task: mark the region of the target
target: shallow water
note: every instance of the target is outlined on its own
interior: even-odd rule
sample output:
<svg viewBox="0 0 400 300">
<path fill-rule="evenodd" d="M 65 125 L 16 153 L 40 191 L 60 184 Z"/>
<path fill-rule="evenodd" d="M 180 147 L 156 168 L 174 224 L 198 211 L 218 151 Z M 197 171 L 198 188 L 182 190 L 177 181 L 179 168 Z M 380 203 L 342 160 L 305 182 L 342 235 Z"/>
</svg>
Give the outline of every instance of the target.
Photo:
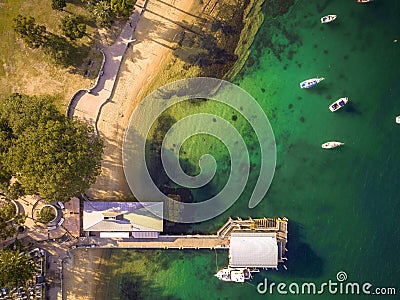
<svg viewBox="0 0 400 300">
<path fill-rule="evenodd" d="M 271 188 L 262 202 L 252 210 L 246 206 L 257 176 L 259 162 L 257 146 L 250 152 L 252 164 L 251 179 L 244 193 L 234 205 L 222 215 L 210 221 L 194 225 L 191 230 L 215 232 L 228 216 L 237 217 L 287 216 L 290 220 L 287 270 L 262 272 L 247 284 L 220 283 L 213 275 L 216 268 L 227 265 L 227 253 L 223 251 L 172 251 L 166 252 L 113 250 L 111 260 L 121 257 L 126 258 L 108 269 L 111 290 L 114 296 L 104 294 L 106 299 L 214 299 L 275 298 L 281 295 L 258 295 L 256 285 L 266 277 L 273 282 L 310 282 L 321 283 L 330 279 L 335 281 L 338 271 L 346 271 L 349 281 L 370 282 L 375 286 L 394 287 L 400 292 L 398 267 L 400 260 L 394 252 L 400 246 L 398 213 L 399 209 L 399 186 L 400 144 L 398 140 L 400 125 L 395 125 L 395 116 L 400 114 L 400 55 L 400 41 L 395 44 L 394 39 L 400 39 L 400 0 L 377 0 L 373 3 L 364 5 L 351 1 L 298 0 L 287 15 L 266 19 L 256 38 L 248 64 L 234 82 L 254 96 L 268 116 L 276 137 L 277 147 L 277 167 Z M 211 139 L 199 144 L 196 140 L 188 141 L 184 148 L 187 160 L 195 166 L 200 154 L 212 151 L 215 157 L 222 160 L 217 178 L 205 189 L 194 193 L 198 199 L 206 198 L 223 186 L 229 164 L 224 160 L 227 153 L 225 148 Z M 199 109 L 217 112 L 233 123 L 243 132 L 247 132 L 246 123 L 239 118 L 232 122 L 231 112 L 208 101 Z M 121 276 L 115 275 L 123 269 L 130 279 L 123 284 L 134 285 L 138 294 L 131 298 L 115 293 L 121 290 Z M 309 91 L 298 88 L 299 81 L 321 75 L 327 79 Z M 351 100 L 346 107 L 334 114 L 327 109 L 330 103 L 345 95 Z M 330 140 L 345 141 L 345 146 L 338 150 L 324 151 L 319 145 Z M 319 18 L 331 13 L 338 14 L 338 19 L 329 24 L 320 24 Z M 352 295 L 330 295 L 326 292 L 320 299 L 352 299 Z M 189 110 L 176 108 L 174 114 L 178 118 Z M 246 142 L 251 147 L 256 143 L 249 134 Z M 308 295 L 298 295 L 296 299 L 310 299 Z M 165 258 L 161 260 L 151 259 L 152 256 Z"/>
</svg>

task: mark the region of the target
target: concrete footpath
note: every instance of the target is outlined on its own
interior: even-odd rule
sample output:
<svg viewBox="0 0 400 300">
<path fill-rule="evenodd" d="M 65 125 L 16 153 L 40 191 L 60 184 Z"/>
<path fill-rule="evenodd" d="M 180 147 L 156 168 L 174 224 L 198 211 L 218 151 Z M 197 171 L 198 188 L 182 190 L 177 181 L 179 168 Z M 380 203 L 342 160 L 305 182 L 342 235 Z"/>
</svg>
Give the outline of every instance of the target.
<svg viewBox="0 0 400 300">
<path fill-rule="evenodd" d="M 119 69 L 124 55 L 130 43 L 133 42 L 132 37 L 134 31 L 140 16 L 140 12 L 137 8 L 127 21 L 118 38 L 114 44 L 103 51 L 105 56 L 105 63 L 103 68 L 100 72 L 98 83 L 90 92 L 78 94 L 76 101 L 76 106 L 71 108 L 73 115 L 85 120 L 91 125 L 97 128 L 96 122 L 101 108 L 110 98 L 114 89 L 117 79 Z"/>
</svg>

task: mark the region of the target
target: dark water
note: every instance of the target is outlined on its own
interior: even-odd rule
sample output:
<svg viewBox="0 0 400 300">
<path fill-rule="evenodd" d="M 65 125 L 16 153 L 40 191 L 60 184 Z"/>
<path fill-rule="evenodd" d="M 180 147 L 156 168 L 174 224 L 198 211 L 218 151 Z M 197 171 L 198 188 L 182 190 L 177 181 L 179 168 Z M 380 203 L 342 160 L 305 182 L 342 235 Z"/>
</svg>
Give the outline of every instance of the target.
<svg viewBox="0 0 400 300">
<path fill-rule="evenodd" d="M 193 226 L 190 230 L 215 232 L 228 216 L 237 217 L 287 216 L 290 221 L 287 270 L 262 272 L 247 284 L 233 284 L 220 282 L 213 275 L 217 268 L 227 265 L 227 253 L 222 251 L 179 251 L 161 252 L 113 251 L 112 259 L 125 258 L 108 270 L 111 279 L 106 288 L 112 295 L 105 293 L 105 299 L 243 299 L 287 298 L 310 299 L 310 295 L 259 295 L 255 286 L 267 277 L 269 281 L 291 283 L 313 282 L 317 284 L 335 279 L 339 271 L 347 272 L 347 282 L 370 282 L 375 287 L 395 287 L 400 294 L 400 261 L 396 253 L 400 247 L 399 228 L 399 206 L 400 125 L 395 124 L 395 117 L 400 114 L 400 40 L 400 11 L 400 0 L 378 0 L 369 4 L 359 4 L 354 0 L 298 0 L 286 15 L 266 19 L 256 38 L 248 64 L 235 82 L 256 98 L 268 116 L 275 133 L 277 145 L 277 168 L 272 185 L 265 199 L 254 209 L 247 208 L 247 200 L 251 192 L 251 184 L 235 205 L 225 213 L 213 220 Z M 320 85 L 309 90 L 300 90 L 299 82 L 317 76 L 327 78 Z M 351 100 L 346 107 L 335 113 L 328 111 L 328 104 L 345 95 Z M 334 151 L 321 150 L 320 144 L 330 140 L 344 141 L 346 146 Z M 133 285 L 138 293 L 130 298 L 119 294 L 122 285 Z M 328 14 L 337 14 L 339 19 L 329 24 L 321 24 L 319 18 Z M 331 295 L 326 291 L 320 299 L 352 299 L 350 295 Z M 375 296 L 368 298 L 397 300 L 396 296 Z M 255 181 L 257 174 L 253 172 L 251 178 Z"/>
</svg>

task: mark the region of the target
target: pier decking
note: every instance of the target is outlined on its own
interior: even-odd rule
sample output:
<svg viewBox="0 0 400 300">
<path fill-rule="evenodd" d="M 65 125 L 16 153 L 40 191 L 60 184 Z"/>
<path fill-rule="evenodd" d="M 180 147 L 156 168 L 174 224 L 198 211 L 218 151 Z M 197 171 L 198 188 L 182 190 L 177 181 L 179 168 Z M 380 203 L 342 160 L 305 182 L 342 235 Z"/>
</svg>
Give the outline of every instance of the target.
<svg viewBox="0 0 400 300">
<path fill-rule="evenodd" d="M 229 240 L 226 238 L 221 239 L 219 236 L 195 235 L 186 235 L 184 236 L 160 236 L 156 239 L 152 240 L 147 239 L 140 239 L 129 241 L 122 241 L 118 242 L 118 247 L 123 248 L 136 248 L 159 249 L 229 249 Z"/>
<path fill-rule="evenodd" d="M 159 235 L 158 238 L 151 238 L 147 239 L 141 238 L 116 238 L 112 239 L 96 237 L 92 237 L 80 238 L 80 244 L 89 246 L 94 244 L 98 247 L 107 248 L 120 248 L 143 249 L 229 249 L 229 240 L 232 233 L 275 233 L 278 245 L 278 258 L 279 262 L 283 262 L 285 257 L 287 238 L 287 224 L 288 220 L 285 218 L 268 218 L 254 219 L 250 218 L 246 220 L 229 218 L 227 222 L 218 230 L 216 235 Z"/>
</svg>

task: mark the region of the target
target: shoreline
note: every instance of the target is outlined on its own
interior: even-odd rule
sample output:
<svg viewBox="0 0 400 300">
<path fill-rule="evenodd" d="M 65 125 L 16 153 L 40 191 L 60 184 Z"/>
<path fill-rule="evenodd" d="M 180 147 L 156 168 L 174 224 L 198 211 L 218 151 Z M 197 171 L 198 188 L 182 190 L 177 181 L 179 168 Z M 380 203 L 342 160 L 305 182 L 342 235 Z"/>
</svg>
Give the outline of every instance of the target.
<svg viewBox="0 0 400 300">
<path fill-rule="evenodd" d="M 118 75 L 116 86 L 109 102 L 103 106 L 98 117 L 97 125 L 100 135 L 104 137 L 105 145 L 102 166 L 102 174 L 98 176 L 96 182 L 87 193 L 90 198 L 99 199 L 110 199 L 132 198 L 131 193 L 126 181 L 121 163 L 122 159 L 122 142 L 131 114 L 142 99 L 148 85 L 168 60 L 174 46 L 173 39 L 180 27 L 174 23 L 187 18 L 186 12 L 190 11 L 195 1 L 191 0 L 179 0 L 174 2 L 174 7 L 171 5 L 148 2 L 146 10 L 142 15 L 136 27 L 133 37 L 136 41 L 127 50 Z M 169 18 L 161 17 L 163 11 Z M 141 7 L 139 2 L 137 7 Z"/>
<path fill-rule="evenodd" d="M 141 100 L 150 92 L 170 81 L 186 77 L 201 75 L 202 70 L 196 66 L 187 71 L 184 67 L 184 62 L 180 61 L 174 54 L 178 42 L 185 42 L 185 38 L 179 39 L 188 23 L 195 22 L 204 9 L 204 5 L 200 5 L 192 0 L 171 0 L 171 5 L 166 2 L 148 3 L 147 9 L 140 18 L 132 38 L 137 39 L 127 50 L 121 64 L 116 82 L 116 86 L 109 101 L 102 107 L 99 114 L 97 126 L 100 134 L 105 139 L 105 149 L 102 164 L 102 174 L 98 177 L 96 182 L 86 194 L 93 199 L 121 200 L 132 200 L 133 197 L 127 184 L 121 163 L 122 157 L 122 141 L 132 113 Z M 95 256 L 87 257 L 90 253 L 80 254 L 73 259 L 67 269 L 63 290 L 68 299 L 93 299 L 99 296 L 99 291 L 105 286 L 100 278 L 106 277 L 107 259 L 111 254 L 112 249 L 101 249 Z M 246 5 L 243 16 L 248 18 L 243 20 L 243 30 L 247 30 L 252 21 L 250 17 L 258 13 L 257 23 L 250 26 L 252 30 L 248 32 L 241 32 L 234 51 L 247 54 L 245 58 L 239 58 L 232 64 L 228 71 L 233 78 L 242 67 L 248 55 L 251 44 L 260 25 L 260 6 L 264 1 L 251 0 L 245 1 Z M 254 4 L 258 4 L 257 9 L 252 9 Z M 140 8 L 140 2 L 135 5 Z M 168 18 L 161 17 L 168 14 Z M 242 39 L 247 39 L 245 44 Z"/>
<path fill-rule="evenodd" d="M 134 198 L 126 181 L 122 165 L 122 141 L 132 113 L 143 98 L 158 87 L 175 80 L 189 77 L 204 76 L 209 76 L 216 70 L 229 76 L 220 76 L 226 79 L 232 79 L 241 70 L 248 55 L 255 35 L 263 20 L 260 10 L 263 0 L 248 0 L 243 2 L 242 21 L 240 25 L 242 30 L 239 36 L 227 41 L 223 39 L 222 44 L 229 48 L 234 43 L 234 49 L 228 49 L 238 57 L 233 62 L 228 59 L 225 64 L 215 64 L 215 66 L 202 68 L 196 65 L 191 66 L 180 55 L 184 56 L 184 51 L 191 53 L 198 51 L 195 46 L 190 48 L 191 39 L 196 36 L 197 32 L 211 26 L 204 16 L 210 17 L 207 11 L 207 4 L 199 4 L 192 0 L 172 0 L 168 2 L 149 2 L 144 13 L 140 18 L 133 36 L 136 41 L 127 50 L 122 62 L 114 91 L 111 96 L 110 101 L 103 106 L 98 117 L 97 127 L 101 136 L 105 138 L 105 147 L 102 165 L 102 172 L 87 193 L 89 198 L 113 200 L 120 199 L 132 200 Z M 135 5 L 140 8 L 144 5 L 140 2 Z M 257 21 L 252 24 L 252 19 L 255 15 Z M 207 34 L 212 34 L 211 29 L 207 29 Z"/>
<path fill-rule="evenodd" d="M 162 7 L 155 7 L 149 2 L 147 10 L 140 18 L 133 35 L 136 40 L 127 50 L 122 61 L 115 87 L 110 100 L 103 106 L 98 118 L 98 129 L 100 134 L 105 140 L 105 149 L 102 164 L 103 173 L 98 177 L 96 182 L 87 193 L 88 197 L 107 199 L 114 199 L 129 198 L 130 190 L 126 183 L 122 167 L 119 163 L 122 158 L 122 142 L 126 127 L 133 111 L 139 103 L 146 91 L 150 81 L 154 78 L 160 69 L 164 69 L 172 54 L 172 50 L 167 46 L 174 47 L 173 39 L 178 29 L 175 24 L 156 15 L 158 10 L 162 10 Z M 97 290 L 102 281 L 103 270 L 107 268 L 105 263 L 110 255 L 112 249 L 101 249 L 92 255 L 86 250 L 82 250 L 79 255 L 75 255 L 65 268 L 63 284 L 63 293 L 70 299 L 95 299 L 99 296 Z M 168 8 L 170 20 L 172 16 L 177 20 L 184 19 L 185 11 L 189 11 L 193 4 L 194 0 L 172 0 L 174 6 L 180 8 L 174 14 L 173 7 Z M 138 1 L 137 6 L 145 1 Z"/>
</svg>

